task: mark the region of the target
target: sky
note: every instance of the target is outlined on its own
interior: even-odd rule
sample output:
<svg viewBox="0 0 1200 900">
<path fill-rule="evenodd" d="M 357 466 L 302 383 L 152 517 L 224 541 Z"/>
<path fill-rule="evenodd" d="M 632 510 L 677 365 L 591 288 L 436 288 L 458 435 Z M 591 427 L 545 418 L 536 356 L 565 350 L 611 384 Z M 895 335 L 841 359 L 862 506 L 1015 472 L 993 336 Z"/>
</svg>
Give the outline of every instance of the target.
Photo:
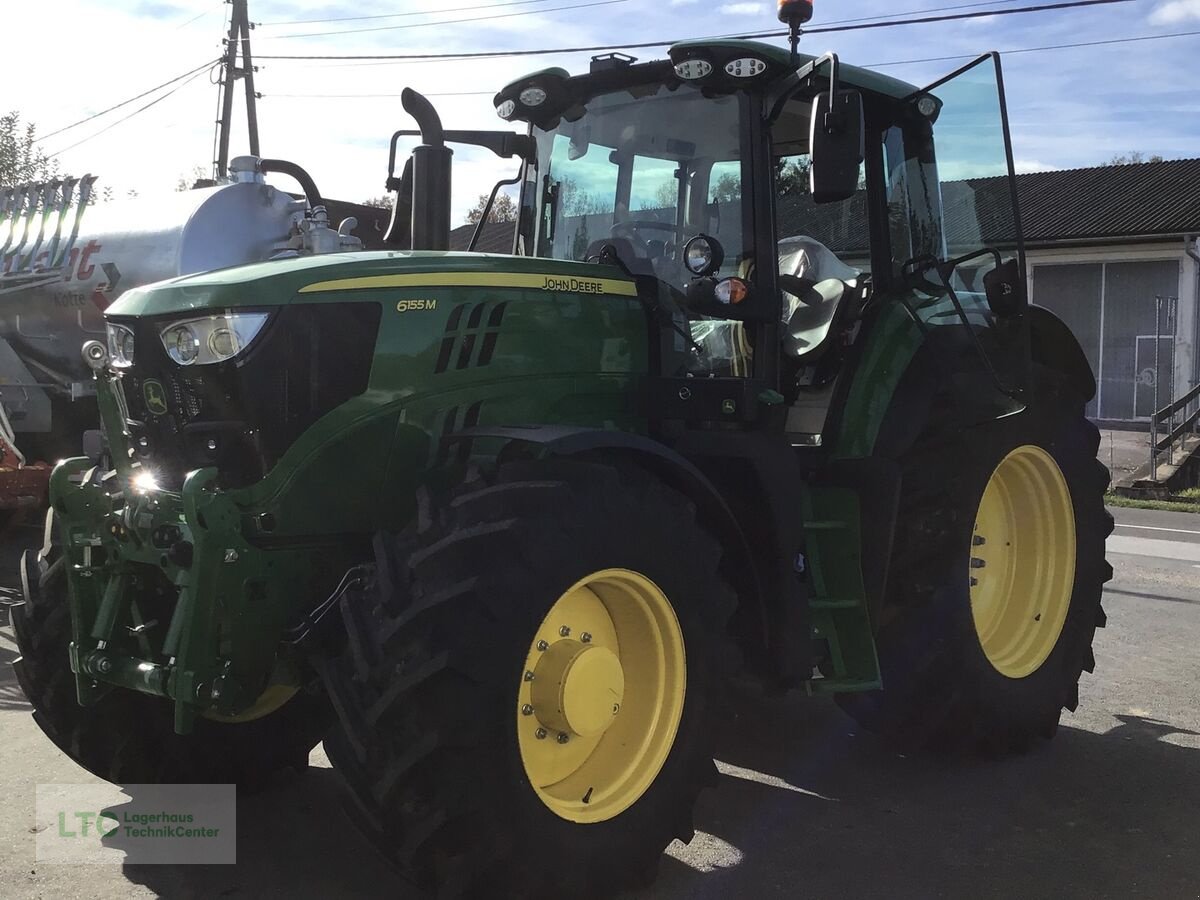
<svg viewBox="0 0 1200 900">
<path fill-rule="evenodd" d="M 917 85 L 929 83 L 980 53 L 1189 32 L 1190 36 L 1048 51 L 1009 53 L 1003 59 L 1017 168 L 1027 170 L 1092 166 L 1129 151 L 1172 158 L 1200 156 L 1200 94 L 1194 84 L 1195 61 L 1200 55 L 1200 0 L 1134 0 L 1105 6 L 851 32 L 805 35 L 804 52 L 836 51 L 844 62 L 876 68 Z M 143 196 L 170 191 L 196 168 L 211 168 L 218 90 L 206 70 L 127 122 L 116 122 L 167 91 L 160 92 L 59 135 L 50 133 L 218 57 L 230 7 L 221 0 L 56 0 L 51 6 L 12 2 L 5 9 L 5 33 L 24 36 L 8 42 L 0 110 L 15 110 L 47 136 L 40 146 L 57 157 L 65 174 L 95 173 L 119 194 L 132 187 Z M 440 5 L 428 0 L 249 0 L 254 55 L 432 53 L 549 48 L 677 39 L 776 29 L 775 4 L 766 0 L 446 0 Z M 407 85 L 431 96 L 448 128 L 501 128 L 491 98 L 507 82 L 548 65 L 585 72 L 591 53 L 486 60 L 389 63 L 258 60 L 259 121 L 263 155 L 294 160 L 312 173 L 324 196 L 359 202 L 384 193 L 388 142 L 393 130 L 413 127 L 401 108 L 398 94 Z M 813 26 L 873 16 L 894 16 L 955 6 L 969 13 L 1030 5 L 1029 0 L 856 0 L 840 3 L 817 0 Z M 515 174 L 515 163 L 470 149 L 455 151 L 453 220 L 456 224 L 497 179 Z M 232 156 L 248 151 L 241 96 L 235 108 Z M 665 56 L 664 49 L 630 51 L 643 59 Z M 300 21 L 379 16 L 339 22 Z"/>
</svg>

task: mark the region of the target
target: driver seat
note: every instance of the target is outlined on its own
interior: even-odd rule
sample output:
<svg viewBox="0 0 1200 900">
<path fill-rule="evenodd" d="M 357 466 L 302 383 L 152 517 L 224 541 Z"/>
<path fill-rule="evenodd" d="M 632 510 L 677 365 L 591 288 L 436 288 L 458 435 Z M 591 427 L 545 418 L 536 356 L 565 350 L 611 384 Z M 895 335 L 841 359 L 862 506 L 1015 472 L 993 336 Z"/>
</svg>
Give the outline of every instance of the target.
<svg viewBox="0 0 1200 900">
<path fill-rule="evenodd" d="M 783 341 L 785 354 L 797 361 L 811 362 L 823 354 L 839 309 L 843 304 L 846 295 L 854 286 L 836 278 L 829 278 L 811 285 L 801 296 L 785 327 Z"/>
</svg>

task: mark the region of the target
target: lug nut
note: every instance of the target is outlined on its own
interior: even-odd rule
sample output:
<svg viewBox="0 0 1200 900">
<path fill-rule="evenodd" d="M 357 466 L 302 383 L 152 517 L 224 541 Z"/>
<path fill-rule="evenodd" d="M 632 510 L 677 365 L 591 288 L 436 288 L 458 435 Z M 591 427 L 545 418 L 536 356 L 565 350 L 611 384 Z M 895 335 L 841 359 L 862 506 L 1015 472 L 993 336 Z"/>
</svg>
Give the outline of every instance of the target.
<svg viewBox="0 0 1200 900">
<path fill-rule="evenodd" d="M 539 640 L 536 646 L 538 651 L 544 652 L 549 649 L 549 644 L 544 640 Z"/>
<path fill-rule="evenodd" d="M 564 638 L 569 636 L 571 632 L 570 627 L 563 625 L 565 626 L 560 627 L 559 632 L 560 636 L 564 637 Z"/>
<path fill-rule="evenodd" d="M 108 657 L 102 657 L 95 662 L 96 670 L 102 674 L 107 674 L 111 672 L 113 668 L 113 663 Z"/>
<path fill-rule="evenodd" d="M 527 670 L 524 674 L 524 682 L 531 682 L 535 680 L 535 672 Z"/>
<path fill-rule="evenodd" d="M 560 732 L 557 737 L 557 741 L 560 745 L 564 745 L 568 743 L 570 738 L 567 733 Z"/>
<path fill-rule="evenodd" d="M 592 635 L 587 632 L 583 632 L 580 637 L 581 642 L 586 644 L 592 642 Z"/>
<path fill-rule="evenodd" d="M 972 542 L 973 546 L 981 546 L 986 544 L 986 538 L 982 536 L 978 535 L 974 535 Z"/>
<path fill-rule="evenodd" d="M 536 738 L 539 740 L 545 739 L 547 735 L 546 729 L 539 727 L 535 733 Z"/>
<path fill-rule="evenodd" d="M 529 716 L 533 714 L 534 710 L 533 706 L 529 704 L 522 705 L 521 712 L 523 716 Z"/>
<path fill-rule="evenodd" d="M 970 561 L 970 567 L 973 569 L 979 569 L 983 568 L 987 565 L 984 559 L 972 557 Z"/>
<path fill-rule="evenodd" d="M 972 576 L 969 580 L 970 587 L 978 586 L 978 579 Z"/>
</svg>

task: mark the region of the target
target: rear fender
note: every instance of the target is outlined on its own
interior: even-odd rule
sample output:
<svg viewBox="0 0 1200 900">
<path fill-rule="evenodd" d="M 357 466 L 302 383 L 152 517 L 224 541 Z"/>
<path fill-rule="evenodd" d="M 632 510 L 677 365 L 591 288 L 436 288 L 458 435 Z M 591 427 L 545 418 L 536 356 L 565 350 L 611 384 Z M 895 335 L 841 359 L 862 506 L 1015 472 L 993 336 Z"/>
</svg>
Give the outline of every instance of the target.
<svg viewBox="0 0 1200 900">
<path fill-rule="evenodd" d="M 1056 315 L 1048 309 L 1031 304 L 1028 310 L 1032 361 L 1062 373 L 1086 403 L 1095 397 L 1096 391 L 1095 377 L 1082 347 L 1067 325 Z"/>
</svg>

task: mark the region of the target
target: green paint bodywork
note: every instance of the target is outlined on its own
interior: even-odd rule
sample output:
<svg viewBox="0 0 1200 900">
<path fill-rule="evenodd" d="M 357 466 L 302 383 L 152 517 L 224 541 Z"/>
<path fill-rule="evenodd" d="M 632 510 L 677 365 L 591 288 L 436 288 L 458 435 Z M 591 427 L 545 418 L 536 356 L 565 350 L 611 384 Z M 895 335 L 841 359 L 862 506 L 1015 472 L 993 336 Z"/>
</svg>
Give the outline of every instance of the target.
<svg viewBox="0 0 1200 900">
<path fill-rule="evenodd" d="M 267 309 L 291 303 L 373 303 L 383 307 L 367 391 L 329 412 L 299 438 L 261 481 L 239 490 L 214 490 L 215 469 L 191 473 L 179 493 L 139 490 L 134 483 L 148 471 L 132 461 L 121 376 L 102 371 L 97 379 L 101 410 L 117 473 L 102 482 L 86 459 L 66 460 L 53 471 L 49 496 L 62 525 L 76 629 L 71 657 L 83 703 L 114 685 L 175 699 L 178 730 L 186 731 L 199 711 L 236 715 L 291 666 L 276 656 L 281 633 L 325 598 L 312 590 L 363 559 L 363 537 L 383 528 L 399 532 L 413 515 L 417 487 L 439 477 L 441 435 L 461 429 L 469 407 L 478 404 L 477 424 L 565 424 L 644 432 L 646 414 L 637 401 L 649 366 L 645 311 L 637 297 L 514 287 L 412 286 L 301 292 L 305 287 L 367 276 L 487 272 L 631 284 L 620 270 L 568 262 L 435 253 L 364 253 L 274 262 L 179 279 L 129 293 L 108 312 L 112 317 L 192 315 L 241 308 Z M 139 591 L 130 587 L 154 568 L 180 592 L 172 620 L 132 638 Z M 169 524 L 193 547 L 191 566 L 177 565 L 149 536 Z M 498 305 L 504 304 L 503 337 L 487 367 L 477 365 L 480 344 Z M 438 359 L 449 340 L 449 366 L 437 373 Z M 479 308 L 478 327 L 469 327 L 469 313 Z M 150 662 L 163 657 L 175 658 L 173 667 Z M 260 524 L 273 519 L 269 534 Z"/>
</svg>

